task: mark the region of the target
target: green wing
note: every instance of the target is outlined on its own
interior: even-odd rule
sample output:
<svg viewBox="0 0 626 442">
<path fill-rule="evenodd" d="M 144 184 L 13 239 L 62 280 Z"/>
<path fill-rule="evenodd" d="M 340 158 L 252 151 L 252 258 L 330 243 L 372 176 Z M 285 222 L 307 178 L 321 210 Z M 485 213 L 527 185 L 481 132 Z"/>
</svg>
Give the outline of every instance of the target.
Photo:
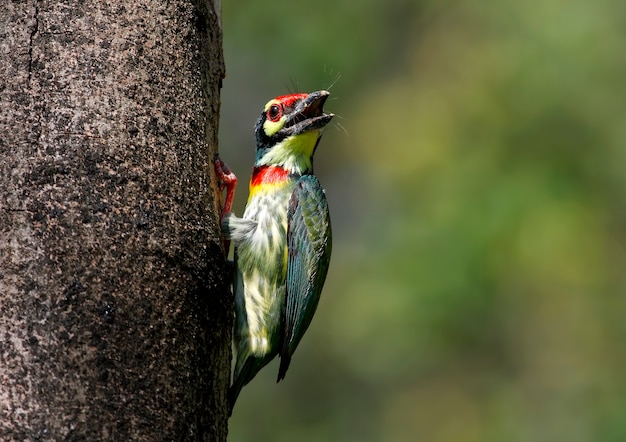
<svg viewBox="0 0 626 442">
<path fill-rule="evenodd" d="M 291 196 L 288 211 L 288 227 L 287 232 L 288 256 L 284 332 L 280 354 L 281 358 L 278 380 L 284 378 L 292 355 L 310 323 L 317 307 L 322 288 L 326 278 L 330 259 L 332 240 L 330 219 L 327 201 L 323 190 L 317 178 L 311 174 L 300 178 Z"/>
</svg>

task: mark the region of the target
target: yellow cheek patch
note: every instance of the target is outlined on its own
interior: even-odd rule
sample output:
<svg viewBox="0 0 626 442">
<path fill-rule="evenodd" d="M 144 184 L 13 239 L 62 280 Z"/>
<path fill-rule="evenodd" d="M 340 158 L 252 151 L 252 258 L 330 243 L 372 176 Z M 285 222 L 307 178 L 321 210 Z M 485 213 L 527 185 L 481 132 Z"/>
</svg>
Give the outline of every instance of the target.
<svg viewBox="0 0 626 442">
<path fill-rule="evenodd" d="M 272 121 L 267 118 L 263 125 L 263 129 L 266 135 L 271 137 L 275 134 L 280 130 L 281 130 L 284 125 L 285 121 L 285 116 L 281 116 L 281 118 L 277 121 Z M 282 104 L 278 100 L 274 99 L 268 102 L 264 107 L 264 111 L 266 114 L 272 105 L 278 105 L 282 110 Z"/>
<path fill-rule="evenodd" d="M 263 125 L 263 129 L 265 133 L 267 136 L 271 136 L 278 132 L 278 131 L 282 129 L 283 126 L 285 121 L 285 117 L 283 116 L 278 121 L 274 122 L 270 121 L 271 120 L 266 120 Z"/>
</svg>

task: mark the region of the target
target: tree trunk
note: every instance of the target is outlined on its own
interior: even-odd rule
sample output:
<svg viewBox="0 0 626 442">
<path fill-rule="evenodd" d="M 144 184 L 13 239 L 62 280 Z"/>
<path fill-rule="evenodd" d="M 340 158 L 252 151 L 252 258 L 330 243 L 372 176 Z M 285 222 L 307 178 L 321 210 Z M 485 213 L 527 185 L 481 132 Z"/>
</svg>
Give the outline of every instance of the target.
<svg viewBox="0 0 626 442">
<path fill-rule="evenodd" d="M 219 200 L 211 159 L 216 150 L 220 86 L 223 70 L 219 16 L 211 2 L 183 0 L 168 1 L 0 1 L 0 440 L 225 440 L 227 432 L 226 392 L 229 380 L 232 307 L 218 225 Z"/>
</svg>

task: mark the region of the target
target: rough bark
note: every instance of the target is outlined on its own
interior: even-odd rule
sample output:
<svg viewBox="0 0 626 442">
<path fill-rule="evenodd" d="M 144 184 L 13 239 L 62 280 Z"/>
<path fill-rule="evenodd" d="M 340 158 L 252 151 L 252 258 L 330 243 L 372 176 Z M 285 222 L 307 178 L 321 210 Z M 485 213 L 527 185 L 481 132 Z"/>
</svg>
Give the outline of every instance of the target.
<svg viewBox="0 0 626 442">
<path fill-rule="evenodd" d="M 223 73 L 220 21 L 211 2 L 186 0 L 160 1 L 0 1 L 0 440 L 225 440 L 227 431 L 226 389 L 229 382 L 231 305 L 223 255 L 219 242 L 217 189 L 210 159 L 216 149 L 220 83 Z"/>
</svg>

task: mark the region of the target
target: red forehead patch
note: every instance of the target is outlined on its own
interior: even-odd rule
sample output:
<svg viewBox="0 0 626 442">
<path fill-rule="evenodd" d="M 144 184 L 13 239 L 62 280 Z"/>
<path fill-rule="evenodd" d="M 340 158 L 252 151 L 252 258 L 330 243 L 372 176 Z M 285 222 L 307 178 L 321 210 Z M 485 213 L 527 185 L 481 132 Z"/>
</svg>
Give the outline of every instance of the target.
<svg viewBox="0 0 626 442">
<path fill-rule="evenodd" d="M 309 95 L 305 93 L 298 93 L 296 94 L 292 94 L 280 96 L 275 98 L 275 100 L 277 100 L 281 102 L 285 107 L 291 107 L 297 101 L 304 99 Z"/>
</svg>

